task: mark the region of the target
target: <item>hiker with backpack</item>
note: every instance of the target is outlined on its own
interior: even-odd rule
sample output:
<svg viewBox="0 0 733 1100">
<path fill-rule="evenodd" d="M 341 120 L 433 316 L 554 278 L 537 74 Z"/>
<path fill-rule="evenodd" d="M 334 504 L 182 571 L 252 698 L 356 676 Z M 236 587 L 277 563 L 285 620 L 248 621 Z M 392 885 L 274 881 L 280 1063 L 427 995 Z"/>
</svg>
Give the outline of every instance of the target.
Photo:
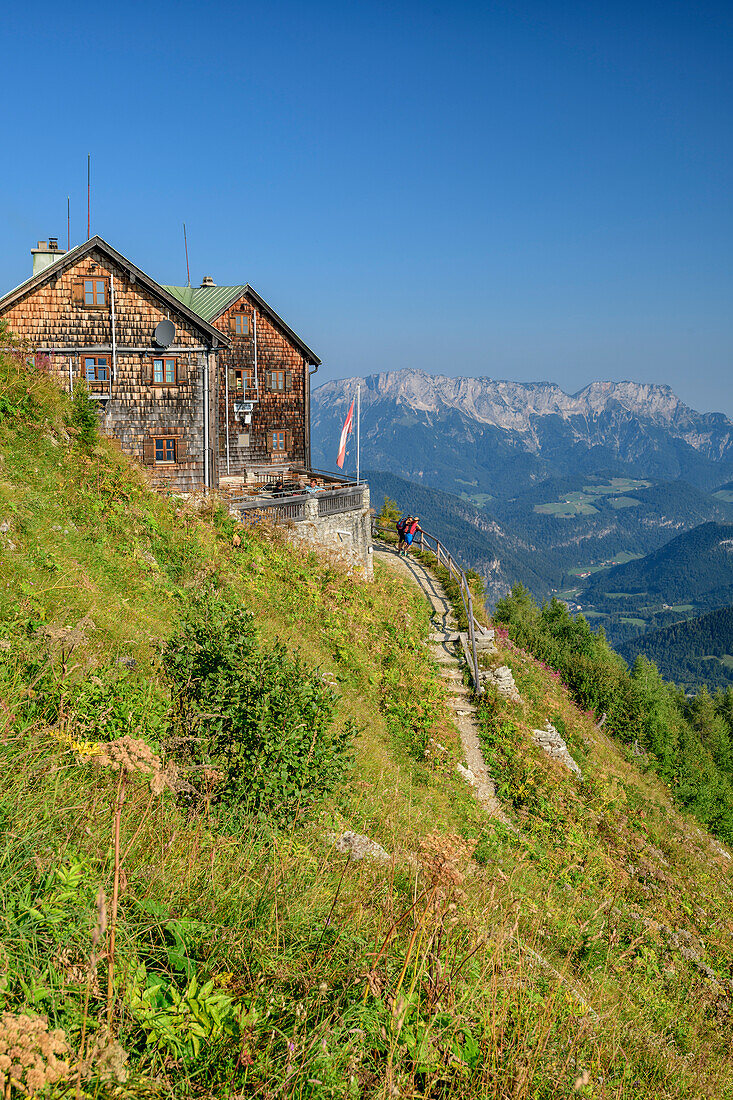
<svg viewBox="0 0 733 1100">
<path fill-rule="evenodd" d="M 404 516 L 396 523 L 396 529 L 398 536 L 398 554 L 402 554 L 405 544 L 405 531 L 407 526 L 411 520 L 411 516 Z"/>
<path fill-rule="evenodd" d="M 415 536 L 417 533 L 423 531 L 419 524 L 419 517 L 408 517 L 404 532 L 404 539 L 405 547 L 402 552 L 403 556 L 407 557 Z"/>
</svg>

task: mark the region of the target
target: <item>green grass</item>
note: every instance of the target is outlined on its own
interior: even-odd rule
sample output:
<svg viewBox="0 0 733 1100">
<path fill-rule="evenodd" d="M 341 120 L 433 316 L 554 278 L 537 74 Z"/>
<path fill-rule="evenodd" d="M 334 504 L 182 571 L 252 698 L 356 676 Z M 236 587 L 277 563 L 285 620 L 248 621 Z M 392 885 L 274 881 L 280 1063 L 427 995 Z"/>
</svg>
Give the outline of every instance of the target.
<svg viewBox="0 0 733 1100">
<path fill-rule="evenodd" d="M 584 485 L 582 491 L 578 490 L 569 493 L 564 500 L 535 505 L 533 510 L 540 514 L 554 515 L 559 518 L 567 518 L 577 515 L 598 514 L 598 509 L 593 505 L 597 498 L 613 494 L 625 493 L 640 488 L 648 487 L 651 482 L 621 478 L 612 478 L 609 484 Z M 608 502 L 615 509 L 638 506 L 641 502 L 632 498 L 622 497 L 612 497 Z"/>
<path fill-rule="evenodd" d="M 641 556 L 628 551 L 623 551 L 618 554 L 610 561 L 599 563 L 593 565 L 579 566 L 572 569 L 568 570 L 569 575 L 574 576 L 580 576 L 584 574 L 590 574 L 602 571 L 618 564 L 624 564 L 629 561 L 638 559 Z"/>
<path fill-rule="evenodd" d="M 629 492 L 641 488 L 646 488 L 651 486 L 651 482 L 648 481 L 616 477 L 610 479 L 609 483 L 594 485 L 583 485 L 583 491 L 588 494 L 609 495 Z"/>
<path fill-rule="evenodd" d="M 577 1096 L 603 1100 L 733 1096 L 733 1064 L 727 978 L 733 964 L 730 867 L 703 831 L 674 810 L 668 792 L 577 709 L 553 673 L 499 637 L 499 653 L 485 660 L 511 665 L 523 700 L 519 705 L 488 694 L 481 704 L 482 737 L 501 800 L 517 831 L 486 815 L 455 771 L 461 745 L 445 705 L 447 690 L 425 647 L 431 613 L 422 596 L 376 562 L 374 584 L 354 580 L 339 564 L 289 545 L 281 529 L 241 530 L 218 505 L 161 499 L 148 491 L 142 474 L 107 441 L 86 449 L 75 433 L 66 401 L 43 377 L 0 360 L 0 436 L 0 512 L 11 524 L 3 539 L 0 599 L 0 893 L 0 1010 L 43 1016 L 65 1032 L 71 1072 L 44 1095 L 74 1097 L 82 1032 L 87 1053 L 79 1095 L 234 1100 L 235 1096 L 361 1099 L 403 1097 L 540 1100 Z M 159 650 L 205 584 L 252 612 L 261 639 L 279 639 L 335 687 L 337 720 L 359 724 L 351 773 L 312 813 L 285 827 L 267 817 L 234 818 L 216 801 L 216 776 L 183 772 L 194 793 L 153 785 L 139 769 L 128 776 L 119 802 L 119 772 L 97 754 L 123 731 L 144 739 L 161 755 L 176 753 Z M 585 775 L 582 785 L 535 749 L 529 733 L 548 719 L 561 731 Z M 94 947 L 102 887 L 110 916 L 116 865 L 121 888 L 108 1025 L 106 933 Z M 389 862 L 351 861 L 333 851 L 332 836 L 347 828 L 366 834 L 385 846 Z M 111 1037 L 127 1056 L 127 1081 L 104 1081 L 105 1062 L 122 1059 Z M 119 820 L 120 859 L 114 860 L 114 821 Z M 690 943 L 713 979 L 691 962 Z"/>
<path fill-rule="evenodd" d="M 642 619 L 634 617 L 620 617 L 620 622 L 637 627 L 641 628 L 648 627 L 648 623 L 647 620 Z"/>
<path fill-rule="evenodd" d="M 554 515 L 559 518 L 569 518 L 576 515 L 584 515 L 597 514 L 598 511 L 583 494 L 573 494 L 565 501 L 534 505 L 533 509 L 536 513 Z"/>
</svg>

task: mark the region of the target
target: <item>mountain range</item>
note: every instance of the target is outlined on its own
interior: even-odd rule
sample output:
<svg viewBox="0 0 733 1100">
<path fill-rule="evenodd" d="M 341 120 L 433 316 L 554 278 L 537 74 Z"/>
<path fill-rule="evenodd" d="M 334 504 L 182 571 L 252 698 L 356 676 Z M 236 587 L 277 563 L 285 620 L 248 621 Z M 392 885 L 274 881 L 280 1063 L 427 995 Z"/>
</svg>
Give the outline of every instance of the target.
<svg viewBox="0 0 733 1100">
<path fill-rule="evenodd" d="M 361 380 L 361 435 L 363 464 L 375 469 L 388 469 L 402 477 L 475 498 L 490 495 L 512 496 L 521 487 L 554 477 L 597 474 L 687 481 L 703 489 L 711 489 L 733 478 L 733 423 L 721 413 L 699 413 L 682 402 L 668 386 L 631 382 L 594 382 L 575 394 L 567 394 L 553 382 L 525 383 L 478 378 L 434 376 L 418 370 L 408 369 L 328 382 L 313 392 L 312 419 L 313 458 L 316 464 L 331 465 L 346 412 Z"/>
<path fill-rule="evenodd" d="M 325 383 L 313 393 L 312 441 L 315 463 L 329 467 L 347 410 L 361 381 L 361 454 L 377 509 L 387 495 L 422 517 L 423 524 L 484 577 L 492 604 L 516 581 L 522 581 L 540 601 L 556 593 L 595 626 L 603 626 L 614 645 L 629 645 L 673 624 L 680 638 L 679 621 L 733 602 L 733 518 L 733 423 L 720 413 L 700 413 L 683 403 L 668 386 L 631 382 L 596 382 L 571 395 L 556 385 L 435 376 L 411 369 Z M 676 660 L 689 678 L 708 667 L 697 654 L 694 668 Z M 717 683 L 728 677 L 723 665 L 715 672 Z M 663 637 L 655 649 L 669 645 Z"/>
</svg>

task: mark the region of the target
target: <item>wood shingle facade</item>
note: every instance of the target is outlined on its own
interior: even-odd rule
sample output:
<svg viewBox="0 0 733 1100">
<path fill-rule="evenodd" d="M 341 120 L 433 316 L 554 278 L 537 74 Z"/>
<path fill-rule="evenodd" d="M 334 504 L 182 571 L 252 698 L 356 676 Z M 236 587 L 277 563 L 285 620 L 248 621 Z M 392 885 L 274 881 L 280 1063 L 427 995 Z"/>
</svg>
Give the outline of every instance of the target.
<svg viewBox="0 0 733 1100">
<path fill-rule="evenodd" d="M 41 243 L 34 253 L 35 273 L 28 280 L 0 299 L 0 319 L 49 365 L 52 375 L 68 390 L 83 382 L 98 403 L 101 431 L 118 439 L 123 449 L 149 467 L 155 487 L 188 493 L 203 485 L 216 486 L 225 474 L 266 481 L 266 472 L 293 466 L 310 468 L 310 374 L 321 362 L 250 286 L 216 287 L 209 281 L 199 288 L 160 286 L 98 236 L 65 253 Z"/>
<path fill-rule="evenodd" d="M 310 377 L 321 361 L 249 285 L 219 287 L 208 281 L 198 288 L 168 286 L 166 290 L 190 305 L 232 341 L 221 354 L 218 383 L 218 450 L 220 475 L 235 476 L 258 475 L 282 465 L 310 469 Z"/>
</svg>

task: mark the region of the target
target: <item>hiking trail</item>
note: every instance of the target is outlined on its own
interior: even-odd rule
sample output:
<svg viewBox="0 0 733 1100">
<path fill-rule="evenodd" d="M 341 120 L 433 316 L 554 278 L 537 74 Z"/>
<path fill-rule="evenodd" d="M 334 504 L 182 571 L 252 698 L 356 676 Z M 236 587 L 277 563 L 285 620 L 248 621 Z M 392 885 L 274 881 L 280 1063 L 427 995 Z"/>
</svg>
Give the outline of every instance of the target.
<svg viewBox="0 0 733 1100">
<path fill-rule="evenodd" d="M 479 738 L 477 710 L 471 689 L 465 685 L 463 671 L 465 664 L 461 653 L 458 628 L 450 602 L 440 582 L 420 561 L 412 557 L 403 558 L 390 546 L 375 540 L 374 555 L 388 567 L 408 578 L 422 590 L 433 609 L 432 621 L 434 628 L 429 637 L 430 651 L 450 692 L 447 702 L 454 723 L 460 734 L 466 766 L 458 765 L 458 771 L 472 787 L 476 797 L 492 816 L 509 824 L 496 796 L 494 784 L 484 759 Z"/>
</svg>

